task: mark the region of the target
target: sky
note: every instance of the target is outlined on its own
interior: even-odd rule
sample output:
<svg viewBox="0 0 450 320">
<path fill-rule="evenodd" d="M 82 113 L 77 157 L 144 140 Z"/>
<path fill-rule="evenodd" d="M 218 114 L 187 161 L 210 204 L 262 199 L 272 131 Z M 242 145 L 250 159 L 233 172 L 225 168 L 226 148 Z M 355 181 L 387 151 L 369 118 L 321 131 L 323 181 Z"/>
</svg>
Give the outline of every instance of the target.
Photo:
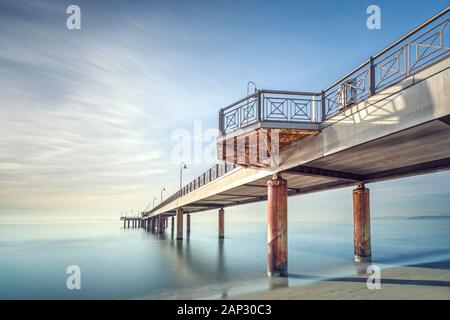
<svg viewBox="0 0 450 320">
<path fill-rule="evenodd" d="M 75 220 L 116 219 L 123 213 L 137 212 L 160 201 L 160 187 L 165 186 L 164 198 L 178 189 L 180 159 L 175 155 L 180 146 L 200 156 L 184 159 L 189 164 L 182 177 L 186 183 L 214 164 L 214 137 L 217 127 L 218 109 L 246 95 L 248 81 L 254 81 L 258 88 L 309 91 L 319 91 L 413 28 L 447 6 L 447 1 L 110 1 L 88 1 L 0 0 L 0 223 L 71 219 Z M 369 185 L 372 191 L 372 212 L 374 216 L 450 215 L 450 173 L 444 172 Z M 337 190 L 291 198 L 289 202 L 291 218 L 306 219 L 351 219 L 351 189 Z M 228 209 L 230 219 L 265 220 L 265 205 L 261 203 Z M 367 7 L 376 3 L 381 9 L 381 30 L 370 30 L 366 27 Z M 81 30 L 68 30 L 66 8 L 73 3 L 81 8 Z M 215 219 L 215 215 L 207 214 L 203 219 Z M 182 134 L 190 139 L 180 140 Z"/>
</svg>

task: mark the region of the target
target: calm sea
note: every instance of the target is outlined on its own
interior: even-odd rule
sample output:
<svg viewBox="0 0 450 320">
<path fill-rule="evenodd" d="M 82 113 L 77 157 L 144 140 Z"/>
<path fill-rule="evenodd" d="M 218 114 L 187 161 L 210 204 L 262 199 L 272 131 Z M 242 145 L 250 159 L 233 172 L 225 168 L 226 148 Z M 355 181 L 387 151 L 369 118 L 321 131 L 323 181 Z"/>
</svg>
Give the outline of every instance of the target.
<svg viewBox="0 0 450 320">
<path fill-rule="evenodd" d="M 353 251 L 352 225 L 348 223 L 328 222 L 315 223 L 289 221 L 289 272 L 291 276 L 287 281 L 269 280 L 266 276 L 266 223 L 248 222 L 226 222 L 226 239 L 221 243 L 217 238 L 217 223 L 196 222 L 193 216 L 191 238 L 180 242 L 173 239 L 169 228 L 163 237 L 138 229 L 123 229 L 120 223 L 110 224 L 0 225 L 0 299 L 86 299 L 143 298 L 156 299 L 179 298 L 216 298 L 233 294 L 270 288 L 283 285 L 300 285 L 313 281 L 318 277 L 348 276 L 357 273 L 352 261 Z M 435 261 L 450 258 L 450 219 L 422 219 L 390 218 L 392 219 L 372 219 L 372 246 L 374 263 L 392 266 Z M 81 270 L 81 290 L 67 290 L 66 285 L 66 268 L 70 265 L 78 265 Z"/>
</svg>

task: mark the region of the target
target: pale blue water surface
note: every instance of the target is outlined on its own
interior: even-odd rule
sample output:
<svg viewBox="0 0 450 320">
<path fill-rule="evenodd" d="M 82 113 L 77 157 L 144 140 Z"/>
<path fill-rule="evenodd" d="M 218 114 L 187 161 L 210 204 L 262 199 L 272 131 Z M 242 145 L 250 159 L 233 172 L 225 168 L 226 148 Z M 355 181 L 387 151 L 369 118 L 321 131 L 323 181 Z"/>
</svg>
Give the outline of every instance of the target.
<svg viewBox="0 0 450 320">
<path fill-rule="evenodd" d="M 173 239 L 169 226 L 164 237 L 139 229 L 123 229 L 122 224 L 28 224 L 0 224 L 0 299 L 87 299 L 144 298 L 155 299 L 178 298 L 212 298 L 275 287 L 279 282 L 269 280 L 266 275 L 266 224 L 261 222 L 226 222 L 226 239 L 221 243 L 217 238 L 217 223 L 196 222 L 193 218 L 191 238 L 178 242 Z M 344 222 L 301 222 L 289 221 L 289 285 L 299 285 L 314 281 L 314 277 L 334 277 L 352 275 L 356 273 L 353 257 L 352 225 Z M 381 218 L 372 220 L 372 246 L 374 263 L 391 266 L 429 262 L 450 258 L 450 219 L 435 219 Z M 78 265 L 81 269 L 81 290 L 67 290 L 66 285 L 66 268 L 70 265 Z"/>
</svg>

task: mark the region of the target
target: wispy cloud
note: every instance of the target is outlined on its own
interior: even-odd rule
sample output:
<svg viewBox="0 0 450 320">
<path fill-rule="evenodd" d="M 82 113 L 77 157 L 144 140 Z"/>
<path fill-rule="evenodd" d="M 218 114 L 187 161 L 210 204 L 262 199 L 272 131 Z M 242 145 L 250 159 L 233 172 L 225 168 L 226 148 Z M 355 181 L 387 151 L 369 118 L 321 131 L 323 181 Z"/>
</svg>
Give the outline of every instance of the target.
<svg viewBox="0 0 450 320">
<path fill-rule="evenodd" d="M 187 93 L 171 91 L 170 80 L 165 74 L 172 66 L 160 56 L 161 52 L 152 53 L 140 25 L 123 21 L 120 29 L 113 22 L 94 21 L 78 32 L 65 29 L 65 7 L 51 5 L 46 1 L 32 2 L 12 1 L 2 5 L 12 14 L 6 17 L 0 35 L 2 46 L 0 53 L 0 95 L 2 99 L 0 110 L 0 204 L 18 208 L 37 205 L 47 208 L 64 203 L 82 205 L 87 199 L 126 192 L 134 193 L 151 188 L 155 176 L 159 176 L 167 170 L 163 157 L 167 152 L 168 146 L 161 142 L 162 137 L 189 112 L 190 107 L 183 104 Z M 135 35 L 131 46 L 129 34 Z"/>
</svg>

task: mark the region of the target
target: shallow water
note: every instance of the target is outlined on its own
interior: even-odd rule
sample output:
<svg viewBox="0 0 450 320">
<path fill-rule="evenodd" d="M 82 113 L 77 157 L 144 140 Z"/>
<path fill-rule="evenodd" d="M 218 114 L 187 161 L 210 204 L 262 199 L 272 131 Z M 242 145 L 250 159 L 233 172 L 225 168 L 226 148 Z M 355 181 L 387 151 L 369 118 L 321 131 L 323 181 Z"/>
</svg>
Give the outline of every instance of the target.
<svg viewBox="0 0 450 320">
<path fill-rule="evenodd" d="M 221 243 L 217 238 L 217 223 L 198 222 L 193 219 L 190 238 L 180 242 L 173 240 L 169 225 L 164 238 L 142 229 L 123 229 L 120 223 L 102 224 L 0 225 L 0 299 L 72 299 L 149 298 L 153 299 L 218 297 L 284 285 L 299 285 L 314 281 L 314 277 L 332 277 L 356 274 L 356 268 L 352 261 L 353 253 L 352 225 L 344 222 L 289 222 L 289 270 L 290 278 L 286 280 L 269 280 L 266 275 L 266 224 L 261 222 L 226 222 L 226 239 Z M 372 241 L 373 263 L 383 265 L 406 265 L 450 258 L 450 219 L 396 219 L 372 219 Z M 66 268 L 70 265 L 78 265 L 81 269 L 81 290 L 67 290 L 66 285 Z"/>
</svg>

